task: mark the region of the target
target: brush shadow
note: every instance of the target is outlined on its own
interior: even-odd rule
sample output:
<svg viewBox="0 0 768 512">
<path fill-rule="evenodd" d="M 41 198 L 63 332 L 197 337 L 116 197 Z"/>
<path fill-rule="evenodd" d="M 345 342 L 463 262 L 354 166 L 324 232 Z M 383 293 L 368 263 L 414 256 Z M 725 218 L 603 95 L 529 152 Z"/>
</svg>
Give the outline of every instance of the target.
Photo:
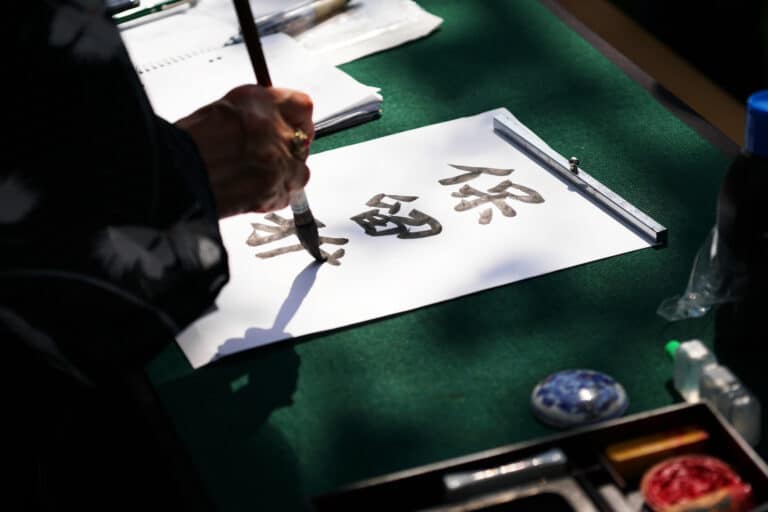
<svg viewBox="0 0 768 512">
<path fill-rule="evenodd" d="M 297 275 L 292 284 L 288 295 L 282 304 L 272 327 L 266 329 L 257 327 L 248 328 L 242 338 L 230 338 L 220 345 L 211 362 L 215 361 L 225 356 L 233 354 L 268 343 L 294 337 L 286 329 L 314 285 L 318 271 L 322 264 L 314 261 L 309 264 Z"/>
</svg>

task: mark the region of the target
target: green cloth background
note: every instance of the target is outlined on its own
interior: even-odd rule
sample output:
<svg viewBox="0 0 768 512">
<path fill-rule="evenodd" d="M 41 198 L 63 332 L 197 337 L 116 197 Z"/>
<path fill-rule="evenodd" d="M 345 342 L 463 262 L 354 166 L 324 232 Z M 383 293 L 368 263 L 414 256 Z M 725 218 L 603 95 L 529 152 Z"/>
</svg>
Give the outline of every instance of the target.
<svg viewBox="0 0 768 512">
<path fill-rule="evenodd" d="M 529 408 L 530 389 L 547 374 L 564 368 L 583 367 L 607 372 L 623 382 L 630 399 L 629 414 L 672 404 L 676 399 L 669 387 L 672 366 L 662 347 L 667 339 L 700 337 L 710 343 L 712 319 L 667 324 L 655 312 L 660 300 L 683 290 L 695 252 L 713 224 L 718 186 L 729 160 L 656 102 L 649 94 L 535 0 L 419 0 L 421 6 L 445 20 L 440 29 L 429 37 L 343 66 L 344 70 L 364 83 L 381 87 L 384 99 L 382 119 L 316 141 L 313 153 L 504 106 L 564 155 L 579 155 L 584 168 L 670 229 L 670 246 L 660 250 L 648 249 L 588 264 L 387 318 L 246 352 L 193 372 L 177 345 L 170 346 L 148 366 L 149 373 L 221 510 L 302 510 L 311 496 L 360 479 L 554 433 L 534 419 Z M 552 251 L 569 250 L 552 240 Z"/>
</svg>

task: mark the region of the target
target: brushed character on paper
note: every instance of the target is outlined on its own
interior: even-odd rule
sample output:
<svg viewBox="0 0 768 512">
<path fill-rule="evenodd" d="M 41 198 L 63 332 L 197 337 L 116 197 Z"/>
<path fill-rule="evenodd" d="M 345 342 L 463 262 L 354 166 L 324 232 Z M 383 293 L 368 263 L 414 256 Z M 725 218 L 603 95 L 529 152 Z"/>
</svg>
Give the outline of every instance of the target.
<svg viewBox="0 0 768 512">
<path fill-rule="evenodd" d="M 246 241 L 247 245 L 257 247 L 277 241 L 296 234 L 296 228 L 293 220 L 284 218 L 275 213 L 270 213 L 263 218 L 273 224 L 251 223 L 253 231 Z M 289 253 L 304 250 L 300 244 L 295 244 L 255 254 L 262 260 Z M 321 248 L 321 252 L 327 259 L 327 263 L 338 266 L 345 252 L 342 247 L 330 253 Z M 319 236 L 320 244 L 346 245 L 349 239 L 343 238 Z M 319 228 L 324 228 L 325 224 L 315 219 Z"/>
<path fill-rule="evenodd" d="M 454 209 L 461 212 L 466 211 L 487 203 L 493 204 L 505 217 L 513 217 L 517 215 L 516 210 L 506 202 L 508 198 L 527 203 L 537 204 L 545 201 L 542 195 L 535 190 L 508 180 L 504 180 L 484 192 L 466 184 L 450 195 L 461 199 Z M 466 172 L 459 175 L 438 180 L 441 185 L 446 186 L 455 185 L 473 180 L 481 175 L 500 176 L 509 176 L 515 169 L 503 169 L 447 164 L 452 167 Z M 480 214 L 479 223 L 485 225 L 492 221 L 493 208 L 486 208 Z M 519 191 L 523 194 L 514 194 L 507 190 L 511 188 Z M 466 200 L 470 197 L 474 197 L 476 199 Z"/>
<path fill-rule="evenodd" d="M 369 236 L 384 236 L 395 235 L 401 239 L 411 239 L 431 237 L 439 234 L 442 230 L 442 226 L 438 220 L 416 209 L 411 209 L 407 216 L 396 215 L 401 210 L 402 202 L 412 202 L 417 200 L 418 196 L 386 194 L 378 193 L 366 202 L 367 206 L 375 208 L 351 217 Z M 395 201 L 390 203 L 384 201 L 386 199 Z M 425 226 L 427 229 L 413 229 Z"/>
</svg>

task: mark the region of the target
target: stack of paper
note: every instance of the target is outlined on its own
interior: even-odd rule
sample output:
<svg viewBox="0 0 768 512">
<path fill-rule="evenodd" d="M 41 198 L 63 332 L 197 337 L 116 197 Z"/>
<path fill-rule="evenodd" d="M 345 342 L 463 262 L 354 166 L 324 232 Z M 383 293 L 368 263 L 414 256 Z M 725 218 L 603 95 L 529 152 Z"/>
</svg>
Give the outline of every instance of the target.
<svg viewBox="0 0 768 512">
<path fill-rule="evenodd" d="M 339 65 L 376 52 L 381 51 L 430 34 L 441 25 L 442 19 L 425 11 L 412 0 L 351 0 L 346 9 L 299 34 L 291 34 L 313 55 L 320 56 L 333 65 Z M 238 34 L 239 30 L 232 0 L 199 0 L 193 8 L 175 8 L 147 18 L 140 18 L 120 25 L 123 38 L 134 61 L 143 65 L 221 47 L 231 37 Z M 305 4 L 307 0 L 250 0 L 252 10 L 256 18 Z M 153 0 L 142 1 L 142 9 L 153 4 Z"/>
<path fill-rule="evenodd" d="M 344 11 L 296 36 L 296 41 L 280 34 L 264 37 L 262 42 L 274 85 L 304 91 L 312 97 L 315 105 L 314 119 L 318 135 L 378 117 L 382 99 L 378 89 L 361 84 L 333 66 L 427 35 L 439 26 L 443 20 L 426 12 L 411 0 L 353 0 Z M 172 122 L 202 106 L 219 98 L 232 88 L 255 80 L 244 44 L 226 45 L 239 34 L 239 27 L 231 0 L 200 0 L 192 7 L 178 7 L 159 14 L 119 24 L 123 39 L 157 113 Z M 304 4 L 306 0 L 251 0 L 252 8 L 256 17 Z"/>
<path fill-rule="evenodd" d="M 376 88 L 365 86 L 340 70 L 311 55 L 293 39 L 283 34 L 275 34 L 262 39 L 262 44 L 274 86 L 290 88 L 305 92 L 311 96 L 315 105 L 313 118 L 318 134 L 361 122 L 378 116 L 382 99 Z M 236 86 L 255 82 L 254 72 L 244 44 L 213 49 L 186 57 L 139 67 L 140 76 L 155 111 L 164 118 L 174 121 L 219 98 Z"/>
</svg>

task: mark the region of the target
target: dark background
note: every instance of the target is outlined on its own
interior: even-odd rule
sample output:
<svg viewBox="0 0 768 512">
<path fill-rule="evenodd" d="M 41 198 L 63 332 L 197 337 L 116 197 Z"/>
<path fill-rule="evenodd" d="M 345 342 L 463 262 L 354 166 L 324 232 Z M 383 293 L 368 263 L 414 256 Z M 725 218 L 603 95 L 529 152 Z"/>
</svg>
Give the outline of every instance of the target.
<svg viewBox="0 0 768 512">
<path fill-rule="evenodd" d="M 744 102 L 751 92 L 768 88 L 768 0 L 701 0 L 697 1 L 659 0 L 610 0 L 618 7 L 651 33 L 719 85 L 724 90 L 738 100 Z"/>
</svg>

